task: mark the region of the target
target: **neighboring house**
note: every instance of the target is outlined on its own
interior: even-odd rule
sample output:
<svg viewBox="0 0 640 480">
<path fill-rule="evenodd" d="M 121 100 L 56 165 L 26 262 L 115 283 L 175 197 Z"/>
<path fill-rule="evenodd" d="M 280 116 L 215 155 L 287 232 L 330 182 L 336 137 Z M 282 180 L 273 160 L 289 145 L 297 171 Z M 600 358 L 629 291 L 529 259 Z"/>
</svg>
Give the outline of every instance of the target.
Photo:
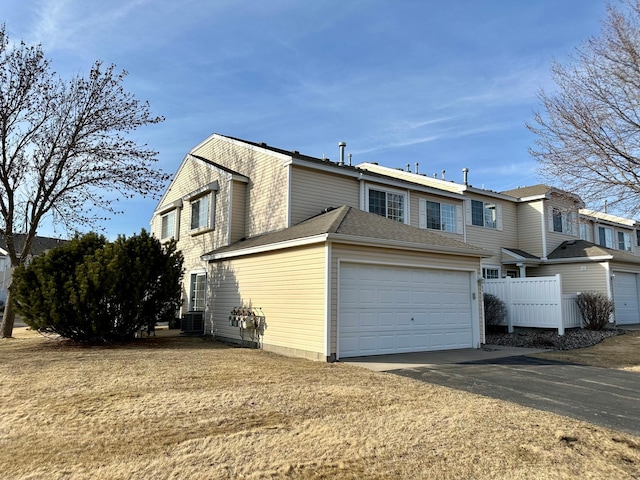
<svg viewBox="0 0 640 480">
<path fill-rule="evenodd" d="M 202 318 L 203 332 L 226 340 L 259 342 L 264 349 L 328 361 L 353 356 L 480 346 L 485 337 L 478 279 L 562 274 L 565 293 L 599 290 L 616 299 L 618 323 L 640 323 L 637 276 L 640 272 L 640 256 L 636 257 L 637 223 L 587 210 L 578 196 L 542 184 L 499 193 L 471 186 L 465 172 L 462 184 L 366 162 L 353 167 L 343 162 L 316 158 L 254 142 L 214 134 L 187 153 L 151 218 L 151 232 L 165 242 L 174 237 L 185 257 L 182 315 Z M 266 329 L 257 337 L 254 330 L 240 328 L 237 320 L 250 313 L 266 317 Z M 589 239 L 602 243 L 597 252 Z"/>
<path fill-rule="evenodd" d="M 10 284 L 13 270 L 4 239 L 0 239 L 0 300 L 5 301 L 7 296 L 7 289 Z M 33 241 L 31 257 L 36 256 L 63 244 L 65 240 L 55 238 L 36 236 Z M 22 234 L 15 234 L 16 249 L 20 252 L 26 235 Z"/>
</svg>

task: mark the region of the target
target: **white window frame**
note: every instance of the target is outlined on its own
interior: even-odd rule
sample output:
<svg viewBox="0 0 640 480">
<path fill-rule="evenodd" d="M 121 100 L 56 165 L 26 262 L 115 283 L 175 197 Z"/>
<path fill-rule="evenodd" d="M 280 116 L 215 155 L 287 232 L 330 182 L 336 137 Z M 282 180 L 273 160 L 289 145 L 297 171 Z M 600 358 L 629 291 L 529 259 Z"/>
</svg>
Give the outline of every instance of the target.
<svg viewBox="0 0 640 480">
<path fill-rule="evenodd" d="M 559 233 L 563 233 L 569 235 L 573 235 L 573 218 L 572 212 L 568 212 L 561 209 L 557 207 L 552 207 L 552 231 Z"/>
<path fill-rule="evenodd" d="M 590 241 L 590 231 L 591 225 L 587 223 L 583 222 L 582 221 L 579 225 L 579 237 L 581 240 Z"/>
<path fill-rule="evenodd" d="M 190 202 L 191 207 L 189 211 L 189 222 L 190 232 L 192 236 L 215 230 L 216 193 L 219 188 L 217 181 L 204 186 L 190 193 L 190 194 L 183 198 Z M 194 205 L 199 204 L 206 197 L 208 201 L 206 216 L 206 224 L 202 225 L 199 222 L 195 227 L 193 223 L 193 217 Z"/>
<path fill-rule="evenodd" d="M 427 229 L 447 232 L 452 233 L 463 233 L 460 231 L 461 213 L 460 207 L 452 204 L 439 202 L 426 199 L 419 199 L 419 227 L 423 229 Z M 438 222 L 439 228 L 435 228 L 429 225 L 429 203 L 438 205 Z M 444 209 L 448 211 L 448 215 L 443 214 Z M 445 218 L 449 218 L 450 222 L 444 222 Z"/>
<path fill-rule="evenodd" d="M 190 199 L 190 228 L 191 232 L 201 232 L 205 230 L 212 230 L 213 228 L 213 199 L 212 191 L 207 193 Z M 198 206 L 199 213 L 198 215 L 197 224 L 194 225 L 194 209 Z M 206 199 L 206 208 L 204 212 L 199 210 L 201 206 L 205 201 Z"/>
<path fill-rule="evenodd" d="M 204 311 L 206 303 L 206 293 L 207 277 L 206 272 L 199 271 L 190 273 L 189 298 L 189 311 Z M 201 292 L 201 298 L 197 293 Z"/>
<path fill-rule="evenodd" d="M 631 240 L 630 232 L 621 231 L 617 231 L 617 246 L 619 250 L 632 252 Z"/>
<path fill-rule="evenodd" d="M 494 202 L 483 202 L 485 201 L 471 199 L 469 203 L 469 225 L 498 230 L 502 230 L 501 219 L 502 218 L 501 211 L 501 205 Z M 473 206 L 475 201 L 476 204 L 482 204 L 482 224 L 474 223 Z"/>
<path fill-rule="evenodd" d="M 598 226 L 597 233 L 598 231 L 598 245 L 608 248 L 614 249 L 614 243 L 613 245 L 614 240 L 613 229 L 609 227 L 602 226 Z M 601 230 L 604 234 L 604 244 L 602 243 Z"/>
<path fill-rule="evenodd" d="M 160 215 L 160 240 L 164 242 L 172 239 L 179 240 L 180 218 L 180 208 L 173 208 L 173 209 L 166 211 Z"/>
<path fill-rule="evenodd" d="M 365 204 L 366 211 L 373 213 L 377 212 L 371 212 L 370 205 L 370 191 L 372 190 L 377 192 L 381 192 L 385 194 L 385 213 L 384 217 L 396 221 L 407 224 L 409 223 L 408 206 L 408 195 L 406 191 L 387 188 L 388 187 L 373 185 L 367 185 L 366 189 Z M 402 199 L 402 211 L 401 209 L 402 218 L 400 219 L 390 217 L 389 200 L 389 195 L 399 195 Z"/>
<path fill-rule="evenodd" d="M 482 278 L 487 279 L 500 279 L 501 277 L 501 268 L 498 266 L 491 265 L 487 265 L 487 266 L 482 267 Z M 489 277 L 489 272 L 491 272 L 491 274 Z"/>
</svg>

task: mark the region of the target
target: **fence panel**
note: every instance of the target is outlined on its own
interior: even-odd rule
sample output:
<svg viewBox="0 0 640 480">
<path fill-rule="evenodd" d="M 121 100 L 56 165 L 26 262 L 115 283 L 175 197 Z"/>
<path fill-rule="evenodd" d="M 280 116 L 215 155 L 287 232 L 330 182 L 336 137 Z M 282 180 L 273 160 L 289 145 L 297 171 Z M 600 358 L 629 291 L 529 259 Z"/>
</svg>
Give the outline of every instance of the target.
<svg viewBox="0 0 640 480">
<path fill-rule="evenodd" d="M 560 335 L 564 334 L 564 328 L 569 326 L 563 320 L 563 300 L 560 274 L 550 277 L 505 278 L 503 279 L 485 280 L 483 286 L 483 292 L 493 294 L 505 302 L 507 309 L 507 329 L 512 333 L 514 327 L 557 328 Z"/>
</svg>

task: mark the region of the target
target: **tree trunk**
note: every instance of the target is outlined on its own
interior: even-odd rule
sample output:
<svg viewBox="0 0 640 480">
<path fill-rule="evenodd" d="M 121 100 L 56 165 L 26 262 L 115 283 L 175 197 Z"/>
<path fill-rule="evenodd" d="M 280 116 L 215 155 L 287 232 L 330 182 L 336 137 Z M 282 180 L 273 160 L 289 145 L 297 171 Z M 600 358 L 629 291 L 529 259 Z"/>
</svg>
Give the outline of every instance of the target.
<svg viewBox="0 0 640 480">
<path fill-rule="evenodd" d="M 7 290 L 7 295 L 4 312 L 0 326 L 0 338 L 11 338 L 14 326 L 15 316 L 15 312 L 12 306 L 11 297 L 11 286 Z"/>
</svg>

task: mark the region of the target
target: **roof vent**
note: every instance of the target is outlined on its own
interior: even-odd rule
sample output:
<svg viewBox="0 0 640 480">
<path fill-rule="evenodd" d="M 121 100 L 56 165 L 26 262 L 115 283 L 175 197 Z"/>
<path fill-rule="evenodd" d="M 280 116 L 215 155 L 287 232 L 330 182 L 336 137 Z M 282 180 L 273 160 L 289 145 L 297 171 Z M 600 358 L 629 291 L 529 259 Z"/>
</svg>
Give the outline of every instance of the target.
<svg viewBox="0 0 640 480">
<path fill-rule="evenodd" d="M 339 146 L 340 156 L 339 164 L 340 166 L 344 166 L 344 153 L 346 145 L 347 145 L 346 142 L 342 141 L 337 145 Z"/>
</svg>

